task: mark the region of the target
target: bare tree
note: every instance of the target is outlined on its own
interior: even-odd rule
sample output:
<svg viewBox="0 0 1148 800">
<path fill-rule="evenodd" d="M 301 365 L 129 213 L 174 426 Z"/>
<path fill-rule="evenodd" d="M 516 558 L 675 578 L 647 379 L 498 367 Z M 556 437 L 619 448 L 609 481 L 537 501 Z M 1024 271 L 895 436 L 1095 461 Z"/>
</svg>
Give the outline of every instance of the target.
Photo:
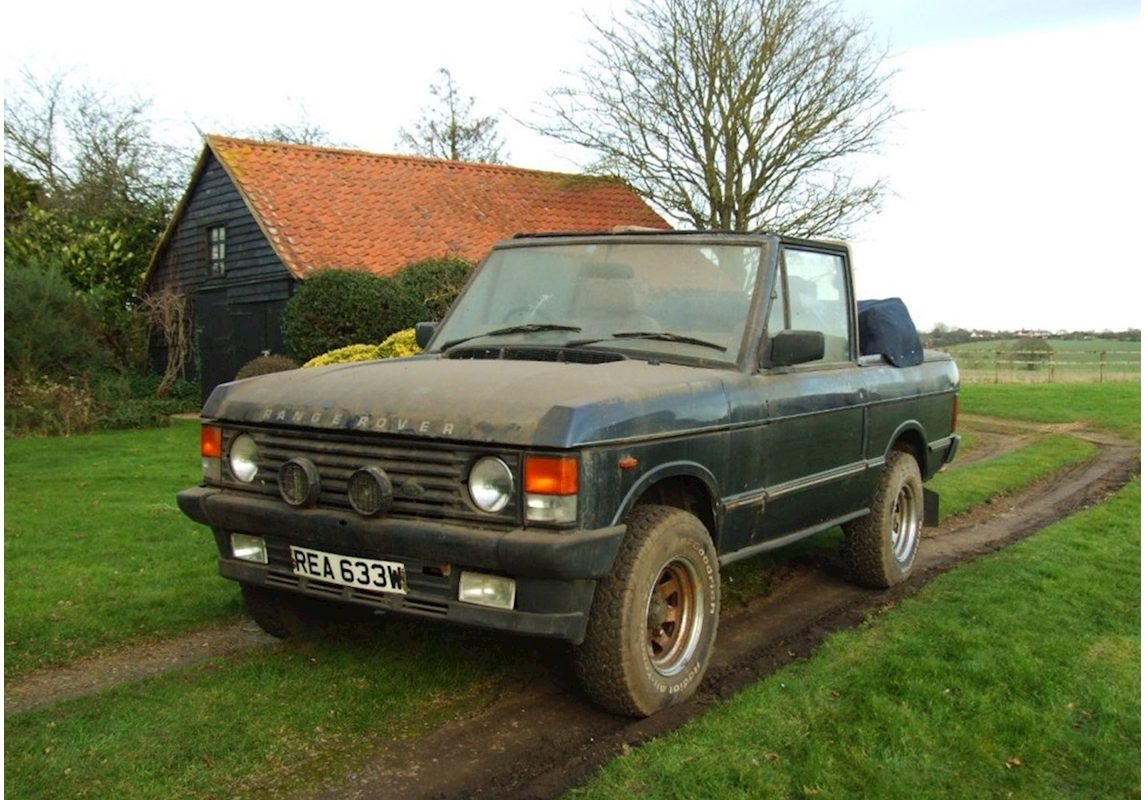
<svg viewBox="0 0 1148 800">
<path fill-rule="evenodd" d="M 280 123 L 267 127 L 258 128 L 251 134 L 251 138 L 263 141 L 278 142 L 318 147 L 328 147 L 335 146 L 328 131 L 312 119 L 305 106 L 300 102 L 297 121 Z"/>
<path fill-rule="evenodd" d="M 439 69 L 439 81 L 431 84 L 430 93 L 439 102 L 436 106 L 423 110 L 421 118 L 415 123 L 413 133 L 404 128 L 400 129 L 398 146 L 418 155 L 444 159 L 498 164 L 505 163 L 503 151 L 505 144 L 496 130 L 498 121 L 494 116 L 473 117 L 474 97 L 463 97 L 449 70 Z"/>
<path fill-rule="evenodd" d="M 253 138 L 261 141 L 276 142 L 321 147 L 328 147 L 333 145 L 327 131 L 316 123 L 303 119 L 297 124 L 278 124 L 265 128 L 260 128 L 253 133 Z"/>
<path fill-rule="evenodd" d="M 41 80 L 25 71 L 22 84 L 7 99 L 4 116 L 5 162 L 43 186 L 46 204 L 88 215 L 107 214 L 109 210 L 136 207 L 171 209 L 181 193 L 193 159 L 192 155 L 154 140 L 148 114 L 150 102 L 137 98 L 113 96 L 86 85 L 74 87 L 60 74 Z"/>
<path fill-rule="evenodd" d="M 98 318 L 101 336 L 123 365 L 135 366 L 139 361 L 137 304 L 139 287 L 155 245 L 183 189 L 192 163 L 192 153 L 156 141 L 147 101 L 115 95 L 71 82 L 62 74 L 42 80 L 25 71 L 22 82 L 5 100 L 4 119 L 6 180 L 25 182 L 36 190 L 30 195 L 24 192 L 22 213 L 5 219 L 5 259 L 28 265 L 52 264 L 60 269 L 77 292 L 83 294 Z"/>
<path fill-rule="evenodd" d="M 588 63 L 573 75 L 573 85 L 551 91 L 543 123 L 532 126 L 541 133 L 594 150 L 600 159 L 591 169 L 624 176 L 651 202 L 686 224 L 705 229 L 776 230 L 795 235 L 843 234 L 849 224 L 878 207 L 886 186 L 881 179 L 861 183 L 852 176 L 861 156 L 878 152 L 884 130 L 898 112 L 888 97 L 884 50 L 877 50 L 865 22 L 845 18 L 835 4 L 812 0 L 637 0 L 621 21 L 613 16 L 608 24 L 592 22 L 596 32 Z"/>
</svg>

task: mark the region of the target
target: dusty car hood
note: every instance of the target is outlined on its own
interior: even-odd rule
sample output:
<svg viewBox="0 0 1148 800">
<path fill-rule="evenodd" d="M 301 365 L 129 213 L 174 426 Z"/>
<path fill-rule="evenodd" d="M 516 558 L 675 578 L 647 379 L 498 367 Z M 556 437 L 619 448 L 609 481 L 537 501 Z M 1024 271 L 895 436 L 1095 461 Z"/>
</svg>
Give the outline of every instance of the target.
<svg viewBox="0 0 1148 800">
<path fill-rule="evenodd" d="M 212 393 L 202 411 L 203 418 L 279 426 L 393 434 L 474 442 L 562 448 L 620 439 L 688 432 L 728 423 L 730 410 L 720 370 L 632 360 L 595 364 L 492 360 L 454 360 L 430 356 L 295 370 L 220 385 Z"/>
</svg>

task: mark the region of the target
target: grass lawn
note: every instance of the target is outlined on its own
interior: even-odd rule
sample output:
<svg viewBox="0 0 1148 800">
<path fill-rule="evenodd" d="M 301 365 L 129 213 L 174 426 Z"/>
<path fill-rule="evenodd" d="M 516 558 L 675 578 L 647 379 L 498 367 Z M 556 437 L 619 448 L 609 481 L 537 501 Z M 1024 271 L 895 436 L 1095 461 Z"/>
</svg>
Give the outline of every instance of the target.
<svg viewBox="0 0 1148 800">
<path fill-rule="evenodd" d="M 1129 715 L 1138 723 L 1139 491 L 1076 521 L 1070 544 L 1039 551 L 951 587 L 944 582 L 862 630 L 837 637 L 812 661 L 781 674 L 717 709 L 715 719 L 766 717 L 761 704 L 789 709 L 776 737 L 758 725 L 756 750 L 733 749 L 737 731 L 685 745 L 706 783 L 682 783 L 680 791 L 630 760 L 610 769 L 591 795 L 616 797 L 620 785 L 665 796 L 721 796 L 752 780 L 746 797 L 779 785 L 783 796 L 853 794 L 858 786 L 898 785 L 910 767 L 941 782 L 968 767 L 999 778 L 997 788 L 1036 774 L 1043 783 L 1024 783 L 1015 796 L 1040 796 L 1057 776 L 1050 753 L 1100 759 L 1081 773 L 1079 796 L 1121 796 L 1128 772 L 1117 763 L 1140 754 L 1125 741 Z M 547 669 L 537 641 L 393 619 L 375 629 L 348 628 L 348 635 L 280 644 L 6 720 L 5 779 L 11 797 L 277 797 L 317 785 L 321 775 L 343 776 L 371 748 L 482 708 L 507 687 L 525 684 Z M 174 505 L 174 492 L 198 482 L 197 425 L 187 424 L 165 430 L 7 443 L 6 670 L 60 662 L 83 652 L 211 623 L 238 614 L 237 590 L 216 575 L 214 547 L 206 531 L 183 517 Z M 1091 454 L 1091 446 L 1054 435 L 1015 453 L 946 473 L 947 514 L 994 497 L 1007 479 L 1015 489 Z M 1004 417 L 1024 404 L 1012 391 L 1044 387 L 978 386 L 965 410 Z M 767 591 L 771 560 L 789 557 L 793 548 L 739 564 L 728 572 L 744 593 Z M 1139 430 L 1139 405 L 1114 401 L 1087 411 L 1109 430 Z M 1060 386 L 1061 397 L 1046 397 L 1031 406 L 1071 414 L 1079 386 Z M 832 531 L 801 546 L 835 547 Z M 930 750 L 940 740 L 953 750 L 934 761 Z M 1086 533 L 1099 524 L 1107 531 L 1103 541 Z M 991 563 L 963 568 L 945 582 Z M 1135 583 L 1134 604 L 1129 608 L 1128 582 Z M 1081 685 L 1079 676 L 1090 671 L 1093 685 Z M 1024 750 L 1016 744 L 1027 737 L 1038 741 Z M 1127 674 L 1137 679 L 1129 702 Z M 657 745 L 634 754 L 653 758 Z M 996 723 L 977 722 L 989 710 Z"/>
<path fill-rule="evenodd" d="M 1137 382 L 1122 383 L 1046 384 L 974 384 L 962 386 L 960 394 L 960 408 L 964 412 L 1014 420 L 1054 423 L 1083 422 L 1087 425 L 1135 440 L 1140 439 L 1141 384 Z"/>
<path fill-rule="evenodd" d="M 239 615 L 240 607 L 235 586 L 218 578 L 215 567 L 216 553 L 208 530 L 188 520 L 175 505 L 176 492 L 200 482 L 198 423 L 177 422 L 168 428 L 94 434 L 62 439 L 30 438 L 5 441 L 4 597 L 6 678 L 43 666 L 64 663 L 91 652 L 200 627 Z"/>
<path fill-rule="evenodd" d="M 345 635 L 277 644 L 36 712 L 17 715 L 5 721 L 5 779 L 10 798 L 248 798 L 252 800 L 292 796 L 321 788 L 326 777 L 338 781 L 383 741 L 420 735 L 456 716 L 478 712 L 507 688 L 536 679 L 539 669 L 534 640 L 496 636 L 444 625 L 434 626 L 396 619 L 374 628 L 348 627 Z"/>
</svg>

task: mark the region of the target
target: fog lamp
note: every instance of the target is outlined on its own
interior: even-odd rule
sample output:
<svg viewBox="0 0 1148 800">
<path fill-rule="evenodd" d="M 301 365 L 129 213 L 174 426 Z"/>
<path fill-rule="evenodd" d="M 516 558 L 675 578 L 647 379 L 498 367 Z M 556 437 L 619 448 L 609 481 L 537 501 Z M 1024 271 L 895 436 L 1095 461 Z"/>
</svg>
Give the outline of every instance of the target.
<svg viewBox="0 0 1148 800">
<path fill-rule="evenodd" d="M 232 533 L 231 538 L 231 547 L 233 556 L 237 559 L 264 564 L 268 563 L 266 544 L 263 538 L 246 534 Z"/>
<path fill-rule="evenodd" d="M 509 610 L 514 608 L 516 589 L 515 579 L 493 575 L 463 571 L 460 575 L 458 598 L 460 602 Z"/>
<path fill-rule="evenodd" d="M 349 478 L 347 491 L 349 500 L 355 511 L 365 516 L 372 516 L 386 511 L 390 506 L 393 496 L 392 483 L 381 467 L 369 466 L 358 470 Z"/>
<path fill-rule="evenodd" d="M 294 458 L 284 463 L 279 472 L 279 485 L 280 493 L 285 502 L 295 507 L 310 506 L 317 501 L 320 490 L 320 477 L 316 466 L 306 458 Z"/>
</svg>

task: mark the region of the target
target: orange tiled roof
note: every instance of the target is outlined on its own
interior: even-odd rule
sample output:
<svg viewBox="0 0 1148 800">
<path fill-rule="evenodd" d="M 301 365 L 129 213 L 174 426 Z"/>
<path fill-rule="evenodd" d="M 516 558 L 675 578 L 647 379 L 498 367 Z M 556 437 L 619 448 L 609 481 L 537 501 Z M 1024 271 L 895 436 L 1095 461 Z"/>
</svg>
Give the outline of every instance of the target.
<svg viewBox="0 0 1148 800">
<path fill-rule="evenodd" d="M 354 268 L 388 275 L 417 260 L 451 254 L 476 263 L 497 240 L 525 231 L 603 231 L 618 225 L 634 225 L 666 229 L 670 227 L 624 181 L 489 165 L 208 136 L 207 145 L 229 174 L 285 266 L 299 279 L 323 268 Z"/>
</svg>

